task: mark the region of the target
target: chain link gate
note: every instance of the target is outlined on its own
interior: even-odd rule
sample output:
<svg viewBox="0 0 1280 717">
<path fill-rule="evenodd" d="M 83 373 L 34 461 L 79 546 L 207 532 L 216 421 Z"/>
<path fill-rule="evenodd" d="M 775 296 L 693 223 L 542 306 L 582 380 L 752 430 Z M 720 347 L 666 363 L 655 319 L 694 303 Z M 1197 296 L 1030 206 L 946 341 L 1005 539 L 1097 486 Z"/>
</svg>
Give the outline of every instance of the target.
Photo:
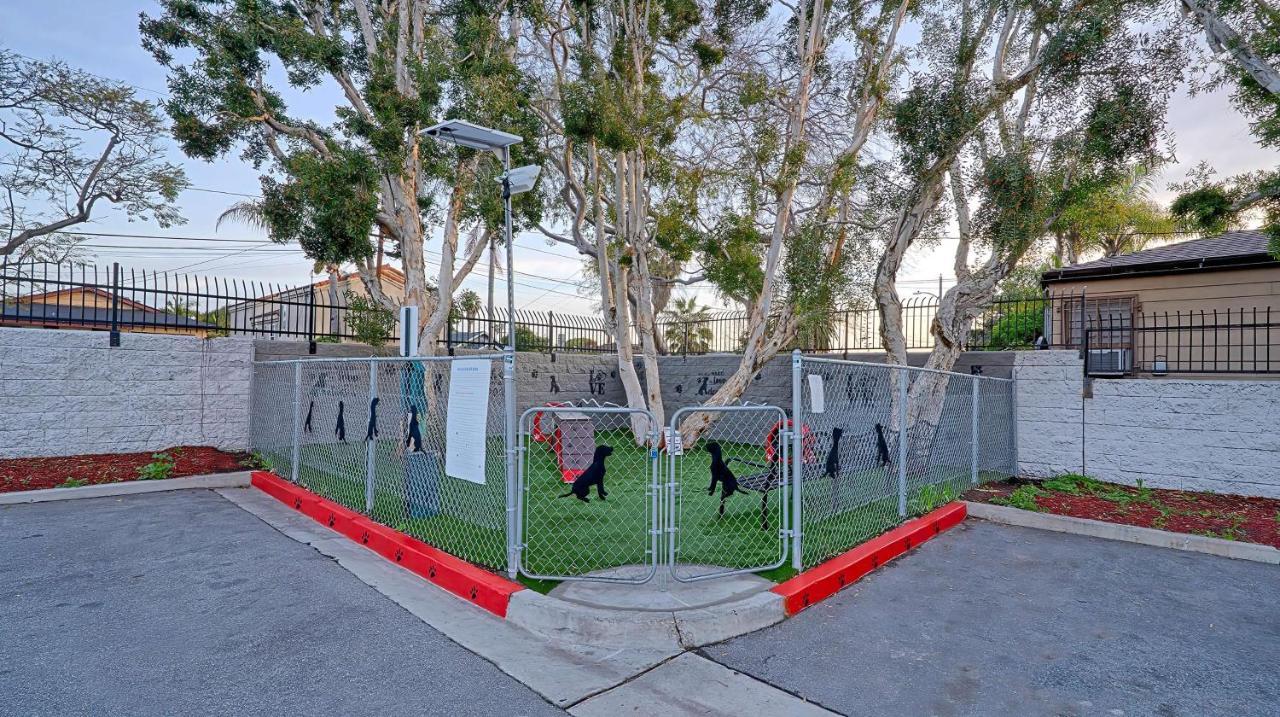
<svg viewBox="0 0 1280 717">
<path fill-rule="evenodd" d="M 646 583 L 656 572 L 661 537 L 656 422 L 649 411 L 629 408 L 567 405 L 529 408 L 520 417 L 517 493 L 519 571 L 529 578 L 551 580 L 587 580 L 622 583 Z M 604 469 L 603 484 L 593 481 L 601 465 Z"/>
<path fill-rule="evenodd" d="M 776 406 L 685 407 L 673 413 L 669 435 L 666 495 L 667 558 L 672 575 L 677 581 L 688 582 L 776 568 L 786 563 L 790 533 L 789 508 L 791 501 L 790 424 L 784 411 Z M 694 445 L 683 445 L 678 428 L 688 417 L 704 416 L 712 422 Z"/>
</svg>

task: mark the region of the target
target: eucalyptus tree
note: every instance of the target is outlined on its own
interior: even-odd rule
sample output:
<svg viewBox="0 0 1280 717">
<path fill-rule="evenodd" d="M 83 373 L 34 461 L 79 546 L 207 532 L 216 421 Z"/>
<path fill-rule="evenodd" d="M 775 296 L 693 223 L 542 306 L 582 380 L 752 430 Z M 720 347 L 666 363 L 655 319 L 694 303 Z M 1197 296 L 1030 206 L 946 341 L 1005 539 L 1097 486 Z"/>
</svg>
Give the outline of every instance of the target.
<svg viewBox="0 0 1280 717">
<path fill-rule="evenodd" d="M 707 404 L 722 405 L 737 402 L 758 370 L 794 339 L 797 331 L 828 307 L 849 275 L 847 237 L 857 215 L 852 200 L 860 169 L 860 153 L 879 117 L 892 74 L 898 71 L 897 34 L 906 19 L 910 3 L 836 2 L 650 2 L 646 0 L 607 0 L 592 3 L 548 2 L 534 24 L 533 73 L 542 78 L 542 97 L 535 103 L 547 128 L 547 156 L 558 186 L 551 204 L 564 231 L 546 231 L 554 239 L 571 245 L 597 265 L 604 318 L 619 347 L 619 368 L 630 404 L 662 414 L 655 317 L 674 284 L 708 280 L 723 296 L 746 306 L 749 315 L 739 365 Z M 646 382 L 641 386 L 629 351 L 632 321 L 640 338 Z M 693 414 L 680 429 L 691 441 L 713 420 L 712 414 Z"/>
<path fill-rule="evenodd" d="M 454 287 L 470 272 L 501 223 L 502 209 L 494 180 L 501 167 L 489 154 L 440 145 L 420 135 L 421 129 L 453 115 L 525 136 L 532 141 L 512 148 L 516 163 L 528 161 L 541 127 L 528 109 L 526 81 L 514 63 L 513 42 L 503 21 L 503 6 L 475 0 L 407 0 L 391 3 L 298 0 L 210 1 L 162 0 L 158 16 L 142 15 L 140 26 L 144 45 L 169 71 L 170 98 L 165 106 L 174 123 L 174 135 L 189 156 L 212 160 L 239 148 L 241 157 L 261 170 L 261 212 L 273 241 L 298 243 L 310 258 L 325 267 L 354 263 L 370 298 L 383 308 L 396 308 L 377 270 L 378 251 L 370 237 L 376 232 L 390 243 L 388 254 L 401 260 L 406 277 L 404 302 L 422 307 L 421 346 L 430 351 L 446 325 Z M 292 110 L 304 94 L 334 101 L 332 112 Z M 435 282 L 427 278 L 427 242 L 438 231 L 441 241 Z M 522 194 L 514 202 L 522 221 L 536 221 L 540 204 Z M 472 241 L 461 247 L 459 238 L 468 226 L 474 230 Z"/>
<path fill-rule="evenodd" d="M 907 250 L 918 241 L 936 237 L 952 217 L 959 234 L 952 264 L 957 283 L 944 293 L 930 328 L 935 343 L 924 364 L 926 368 L 952 369 L 975 318 L 992 302 L 1000 284 L 1065 211 L 1135 164 L 1156 162 L 1161 157 L 1165 101 L 1179 79 L 1184 43 L 1179 34 L 1146 28 L 1163 18 L 1150 3 L 1121 0 L 1076 0 L 1046 4 L 1003 0 L 960 0 L 930 9 L 917 66 L 903 95 L 893 106 L 893 132 L 900 154 L 902 191 L 896 196 L 873 286 L 881 320 L 881 340 L 891 362 L 906 365 L 907 348 L 896 281 Z M 936 423 L 946 386 L 935 373 L 912 383 L 908 420 Z"/>
<path fill-rule="evenodd" d="M 1212 55 L 1207 63 L 1213 71 L 1208 88 L 1233 86 L 1232 100 L 1238 110 L 1251 119 L 1251 128 L 1260 145 L 1280 150 L 1280 8 L 1268 0 L 1239 3 L 1233 0 L 1180 0 L 1180 5 L 1201 28 Z M 1254 211 L 1261 211 L 1273 255 L 1280 259 L 1280 168 L 1264 169 L 1217 181 L 1207 168 L 1198 168 L 1172 206 L 1173 212 L 1194 227 L 1212 233 L 1243 222 Z"/>
<path fill-rule="evenodd" d="M 162 228 L 184 222 L 173 202 L 188 184 L 181 168 L 164 160 L 164 122 L 155 104 L 138 98 L 133 87 L 55 62 L 32 60 L 0 47 L 0 226 L 0 256 L 10 260 L 59 260 L 76 257 L 78 240 L 65 232 L 94 218 L 109 204 L 123 211 L 130 220 L 155 220 Z"/>
</svg>

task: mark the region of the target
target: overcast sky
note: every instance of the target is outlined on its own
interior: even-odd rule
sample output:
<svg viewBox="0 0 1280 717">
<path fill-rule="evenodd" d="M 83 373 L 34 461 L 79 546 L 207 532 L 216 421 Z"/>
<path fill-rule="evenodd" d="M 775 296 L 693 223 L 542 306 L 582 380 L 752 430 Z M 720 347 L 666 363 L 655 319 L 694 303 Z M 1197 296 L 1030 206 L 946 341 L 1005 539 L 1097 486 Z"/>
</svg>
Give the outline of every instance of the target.
<svg viewBox="0 0 1280 717">
<path fill-rule="evenodd" d="M 134 0 L 45 0 L 25 3 L 8 3 L 0 15 L 0 45 L 37 59 L 59 58 L 74 66 L 137 86 L 143 98 L 160 99 L 166 90 L 165 73 L 140 46 L 137 25 L 139 12 L 156 13 L 154 3 Z M 247 280 L 304 283 L 310 278 L 310 262 L 296 249 L 271 245 L 212 245 L 207 243 L 102 237 L 89 240 L 98 261 L 154 270 L 179 270 Z M 1168 120 L 1175 139 L 1178 162 L 1163 173 L 1162 185 L 1182 179 L 1189 168 L 1206 159 L 1224 175 L 1277 166 L 1280 152 L 1258 148 L 1249 134 L 1247 122 L 1231 108 L 1225 92 L 1191 97 L 1184 93 L 1173 99 Z M 165 230 L 152 223 L 129 223 L 119 211 L 103 212 L 87 231 L 244 239 L 266 239 L 262 232 L 236 224 L 214 230 L 217 216 L 233 202 L 258 192 L 257 172 L 234 156 L 211 163 L 188 159 L 173 145 L 170 160 L 183 166 L 194 189 L 181 195 L 180 205 L 188 223 Z M 527 308 L 591 314 L 591 300 L 577 295 L 581 264 L 567 247 L 550 245 L 536 232 L 516 238 L 517 306 Z M 950 241 L 938 247 L 909 253 L 903 288 L 936 291 L 937 276 L 951 274 Z M 331 103 L 323 93 L 294 100 L 295 107 L 306 113 L 331 111 Z M 485 295 L 483 263 L 463 285 Z M 709 287 L 693 290 L 703 304 L 714 303 L 714 292 Z M 1156 198 L 1167 202 L 1172 195 L 1164 190 Z M 498 281 L 498 296 L 506 295 L 502 281 Z"/>
</svg>

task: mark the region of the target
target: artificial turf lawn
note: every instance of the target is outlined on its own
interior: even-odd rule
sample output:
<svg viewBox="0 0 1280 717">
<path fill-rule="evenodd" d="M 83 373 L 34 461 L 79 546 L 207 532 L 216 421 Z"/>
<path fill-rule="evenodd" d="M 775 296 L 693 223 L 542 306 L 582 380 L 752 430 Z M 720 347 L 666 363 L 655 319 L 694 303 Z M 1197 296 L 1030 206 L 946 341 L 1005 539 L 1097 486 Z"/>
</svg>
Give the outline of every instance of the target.
<svg viewBox="0 0 1280 717">
<path fill-rule="evenodd" d="M 549 446 L 530 442 L 525 457 L 524 530 L 523 569 L 530 574 L 550 577 L 576 575 L 613 568 L 651 564 L 652 465 L 648 449 L 637 447 L 626 433 L 598 432 L 595 439 L 616 449 L 607 462 L 606 500 L 600 501 L 593 490 L 589 503 L 561 495 L 568 491 Z M 474 563 L 499 571 L 505 570 L 505 472 L 501 439 L 491 437 L 486 484 L 480 485 L 442 475 L 440 482 L 440 515 L 415 519 L 406 504 L 403 458 L 396 453 L 397 441 L 381 440 L 375 443 L 374 519 Z M 708 496 L 710 455 L 697 447 L 676 458 L 676 574 L 688 578 L 707 571 L 699 566 L 754 568 L 779 565 L 784 555 L 780 530 L 782 501 L 788 499 L 789 490 L 778 488 L 767 493 L 767 528 L 762 525 L 761 492 L 742 493 L 728 497 L 723 517 L 718 514 L 720 495 Z M 895 474 L 878 467 L 845 474 L 837 486 L 830 478 L 807 480 L 803 498 L 804 566 L 811 567 L 899 524 Z M 363 513 L 366 442 L 303 445 L 300 449 L 299 483 L 307 489 Z M 950 500 L 969 485 L 969 471 L 934 467 L 924 476 L 909 477 L 908 514 L 920 515 Z M 760 446 L 722 442 L 726 457 L 763 464 L 765 454 Z M 794 574 L 788 563 L 760 574 L 781 581 Z M 765 469 L 733 461 L 730 466 L 740 478 Z M 666 541 L 659 541 L 659 566 L 667 563 Z M 641 579 L 647 571 L 630 568 L 621 575 Z M 549 589 L 555 583 L 530 579 L 531 587 Z M 287 455 L 277 455 L 275 463 L 287 465 Z M 668 455 L 659 453 L 664 476 Z"/>
</svg>

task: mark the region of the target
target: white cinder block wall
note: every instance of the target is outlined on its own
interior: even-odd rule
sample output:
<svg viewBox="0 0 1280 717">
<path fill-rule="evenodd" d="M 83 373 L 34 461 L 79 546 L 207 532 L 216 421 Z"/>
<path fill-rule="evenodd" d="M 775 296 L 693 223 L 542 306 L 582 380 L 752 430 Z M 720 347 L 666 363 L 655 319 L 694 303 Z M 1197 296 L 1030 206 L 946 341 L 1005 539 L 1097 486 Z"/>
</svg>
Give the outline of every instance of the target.
<svg viewBox="0 0 1280 717">
<path fill-rule="evenodd" d="M 1099 479 L 1129 484 L 1142 480 L 1147 486 L 1280 497 L 1280 382 L 1225 379 L 1094 379 L 1091 398 L 1080 399 L 1083 385 L 1081 361 L 1075 351 L 1022 352 L 1015 358 L 1020 468 L 1025 474 L 1046 476 L 1081 469 L 1083 439 L 1085 472 Z"/>
<path fill-rule="evenodd" d="M 226 449 L 246 449 L 248 442 L 249 395 L 253 354 L 251 340 L 233 338 L 203 339 L 187 336 L 122 333 L 120 347 L 109 347 L 109 333 L 90 331 L 0 328 L 0 458 L 147 451 L 178 445 L 208 445 Z"/>
</svg>

